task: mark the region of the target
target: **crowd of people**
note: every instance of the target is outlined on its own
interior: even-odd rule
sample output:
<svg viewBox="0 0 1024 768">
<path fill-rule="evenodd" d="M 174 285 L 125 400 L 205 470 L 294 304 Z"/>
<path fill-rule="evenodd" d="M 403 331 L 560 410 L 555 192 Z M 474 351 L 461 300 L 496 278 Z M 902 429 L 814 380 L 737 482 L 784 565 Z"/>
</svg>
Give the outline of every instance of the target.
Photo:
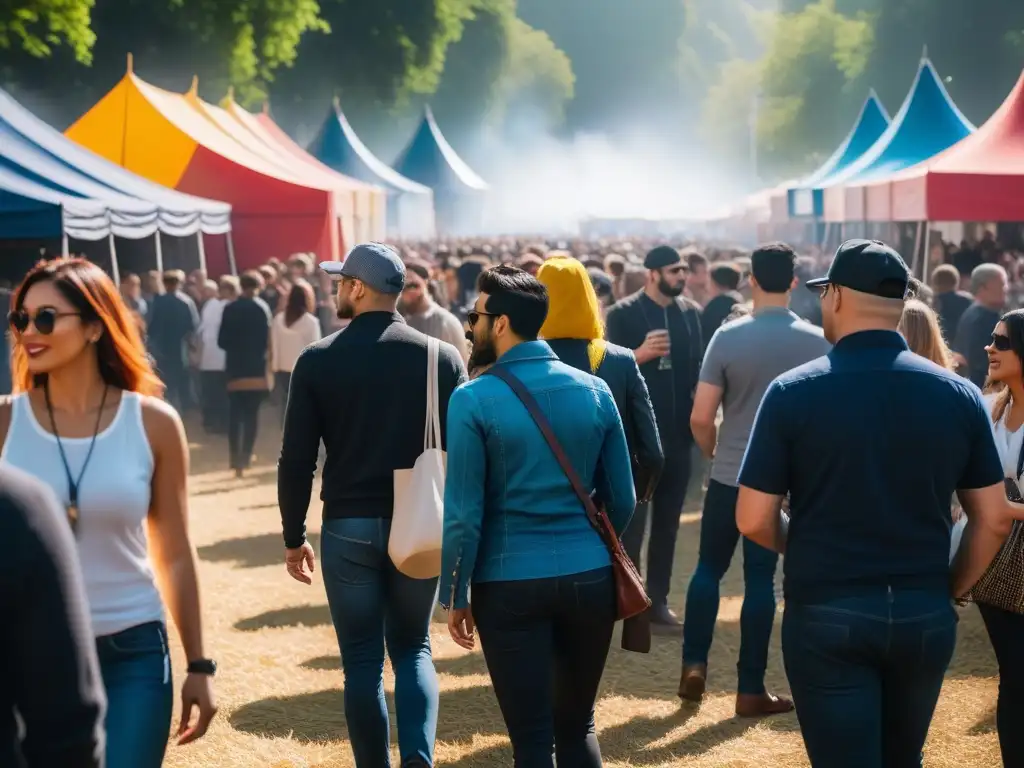
<svg viewBox="0 0 1024 768">
<path fill-rule="evenodd" d="M 516 241 L 356 246 L 343 262 L 316 265 L 303 253 L 215 283 L 202 272 L 124 275 L 119 291 L 97 265 L 61 258 L 33 269 L 11 298 L 12 396 L 0 405 L 0 542 L 7 548 L 0 599 L 21 633 L 7 633 L 0 699 L 0 765 L 155 768 L 164 760 L 173 698 L 166 614 L 170 612 L 186 656 L 179 743 L 201 738 L 215 714 L 214 663 L 204 646 L 195 558 L 187 527 L 188 448 L 179 412 L 198 410 L 203 430 L 228 436 L 227 466 L 240 476 L 251 466 L 262 404 L 277 403 L 284 423 L 277 481 L 286 572 L 306 585 L 319 557 L 345 678 L 344 708 L 357 767 L 390 766 L 390 727 L 381 678 L 386 653 L 393 669 L 401 766 L 431 767 L 440 704 L 428 630 L 436 602 L 446 610 L 451 639 L 466 650 L 481 646 L 518 767 L 600 766 L 594 709 L 624 589 L 615 550 L 594 528 L 578 489 L 592 496 L 643 577 L 650 608 L 622 622 L 622 648 L 644 652 L 655 634 L 680 637 L 679 698 L 697 704 L 705 695 L 722 578 L 742 540 L 744 590 L 735 702 L 736 716 L 758 718 L 796 710 L 811 764 L 830 768 L 917 765 L 956 639 L 957 601 L 978 603 L 999 664 L 998 732 L 1005 765 L 1024 765 L 1024 741 L 1014 722 L 1024 710 L 1024 538 L 1019 531 L 1024 515 L 1024 310 L 1008 312 L 1011 277 L 997 257 L 960 272 L 956 252 L 921 285 L 893 248 L 858 239 L 827 258 L 774 243 L 747 253 L 643 242 L 534 244 Z M 423 450 L 432 394 L 440 411 L 439 445 L 448 452 L 438 578 L 411 578 L 389 558 L 396 471 L 413 467 Z M 691 480 L 706 485 L 698 559 L 679 618 L 670 589 L 680 515 Z M 792 698 L 765 689 L 779 555 L 784 555 L 783 655 Z M 318 464 L 323 518 L 320 553 L 306 540 L 306 521 Z"/>
</svg>

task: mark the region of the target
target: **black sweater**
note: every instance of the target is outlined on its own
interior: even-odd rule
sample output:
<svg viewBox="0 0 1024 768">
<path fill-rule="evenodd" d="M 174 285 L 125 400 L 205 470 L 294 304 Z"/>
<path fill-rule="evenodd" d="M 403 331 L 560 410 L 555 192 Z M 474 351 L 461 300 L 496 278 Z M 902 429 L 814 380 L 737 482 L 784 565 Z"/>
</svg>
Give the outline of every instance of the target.
<svg viewBox="0 0 1024 768">
<path fill-rule="evenodd" d="M 103 764 L 103 722 L 105 701 L 76 550 L 64 512 L 50 490 L 26 474 L 4 467 L 0 468 L 0 610 L 5 626 L 0 635 L 0 766 L 35 768 L 100 768 Z M 15 710 L 24 722 L 24 737 L 19 739 Z"/>
<path fill-rule="evenodd" d="M 278 476 L 278 495 L 286 546 L 293 548 L 305 541 L 305 522 L 321 438 L 326 448 L 321 494 L 324 519 L 351 517 L 391 517 L 393 504 L 393 471 L 412 467 L 423 449 L 426 402 L 427 336 L 409 327 L 397 313 L 371 312 L 358 315 L 346 328 L 305 349 L 297 360 L 291 377 Z M 441 342 L 438 376 L 442 446 L 445 442 L 448 401 L 454 389 L 467 379 L 461 356 L 453 346 Z"/>
<path fill-rule="evenodd" d="M 228 304 L 224 309 L 218 336 L 218 344 L 225 353 L 225 372 L 228 380 L 266 377 L 268 369 L 268 347 L 272 315 L 266 303 L 260 298 L 243 296 Z"/>
</svg>

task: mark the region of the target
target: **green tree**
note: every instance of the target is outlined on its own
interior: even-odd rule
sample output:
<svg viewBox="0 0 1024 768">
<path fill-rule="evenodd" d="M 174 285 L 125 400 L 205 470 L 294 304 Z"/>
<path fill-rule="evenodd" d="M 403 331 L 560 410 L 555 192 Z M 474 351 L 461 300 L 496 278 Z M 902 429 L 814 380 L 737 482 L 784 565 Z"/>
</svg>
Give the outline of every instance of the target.
<svg viewBox="0 0 1024 768">
<path fill-rule="evenodd" d="M 91 59 L 91 52 L 95 37 L 90 26 L 90 14 L 95 0 L 0 0 L 0 50 L 19 48 L 31 57 L 42 58 L 51 55 L 54 47 L 66 45 L 77 62 L 88 64 Z"/>
</svg>

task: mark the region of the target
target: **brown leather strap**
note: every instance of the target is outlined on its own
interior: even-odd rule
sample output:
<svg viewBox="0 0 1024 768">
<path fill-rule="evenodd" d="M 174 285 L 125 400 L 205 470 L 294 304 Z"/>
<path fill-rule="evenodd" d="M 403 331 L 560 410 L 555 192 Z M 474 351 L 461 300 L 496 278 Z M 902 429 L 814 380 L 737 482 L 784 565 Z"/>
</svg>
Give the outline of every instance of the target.
<svg viewBox="0 0 1024 768">
<path fill-rule="evenodd" d="M 486 373 L 494 376 L 506 383 L 523 404 L 537 425 L 585 509 L 588 518 L 596 530 L 601 531 L 598 510 L 590 494 L 584 486 L 580 478 L 561 445 L 550 424 L 535 399 L 522 382 L 502 365 L 494 365 Z M 606 542 L 613 551 L 618 551 L 621 546 L 616 536 L 613 543 Z"/>
</svg>

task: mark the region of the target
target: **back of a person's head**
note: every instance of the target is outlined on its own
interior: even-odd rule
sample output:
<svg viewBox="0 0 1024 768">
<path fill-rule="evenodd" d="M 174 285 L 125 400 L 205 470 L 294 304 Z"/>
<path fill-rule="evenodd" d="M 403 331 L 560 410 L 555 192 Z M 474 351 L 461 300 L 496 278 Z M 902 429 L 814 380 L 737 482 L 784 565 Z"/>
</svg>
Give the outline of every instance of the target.
<svg viewBox="0 0 1024 768">
<path fill-rule="evenodd" d="M 545 321 L 548 311 L 548 293 L 544 285 L 526 271 L 510 265 L 497 265 L 481 272 L 477 281 L 477 292 L 488 295 L 484 310 L 494 316 L 504 315 L 508 317 L 510 330 L 519 338 L 525 341 L 536 340 Z"/>
<path fill-rule="evenodd" d="M 165 290 L 171 292 L 177 290 L 185 280 L 185 273 L 181 270 L 168 270 L 163 273 L 162 278 Z"/>
<path fill-rule="evenodd" d="M 739 267 L 734 264 L 728 263 L 718 264 L 711 268 L 709 274 L 712 281 L 720 290 L 732 292 L 737 290 L 740 284 L 742 277 L 742 273 Z"/>
<path fill-rule="evenodd" d="M 693 246 L 689 246 L 681 252 L 682 257 L 686 262 L 690 271 L 695 272 L 701 268 L 708 266 L 709 262 L 707 257 Z"/>
<path fill-rule="evenodd" d="M 598 299 L 588 272 L 581 262 L 570 256 L 565 255 L 548 258 L 537 273 L 537 279 L 548 291 L 548 313 L 540 334 L 547 339 L 558 339 L 567 338 L 593 340 L 603 336 Z"/>
<path fill-rule="evenodd" d="M 797 266 L 797 255 L 793 248 L 784 243 L 778 242 L 763 245 L 757 248 L 750 257 L 751 265 L 751 274 L 759 287 L 767 293 L 780 294 L 788 292 L 792 288 Z"/>
<path fill-rule="evenodd" d="M 976 294 L 990 284 L 993 280 L 1006 277 L 1006 271 L 1002 266 L 992 263 L 983 263 L 974 268 L 971 274 L 971 292 Z"/>
<path fill-rule="evenodd" d="M 239 284 L 241 291 L 250 293 L 257 292 L 263 288 L 263 281 L 259 272 L 255 270 L 247 270 L 239 277 Z"/>
<path fill-rule="evenodd" d="M 950 264 L 944 264 L 939 266 L 932 272 L 931 279 L 931 287 L 938 293 L 945 293 L 957 290 L 959 286 L 961 277 L 959 272 L 956 267 Z"/>
</svg>

